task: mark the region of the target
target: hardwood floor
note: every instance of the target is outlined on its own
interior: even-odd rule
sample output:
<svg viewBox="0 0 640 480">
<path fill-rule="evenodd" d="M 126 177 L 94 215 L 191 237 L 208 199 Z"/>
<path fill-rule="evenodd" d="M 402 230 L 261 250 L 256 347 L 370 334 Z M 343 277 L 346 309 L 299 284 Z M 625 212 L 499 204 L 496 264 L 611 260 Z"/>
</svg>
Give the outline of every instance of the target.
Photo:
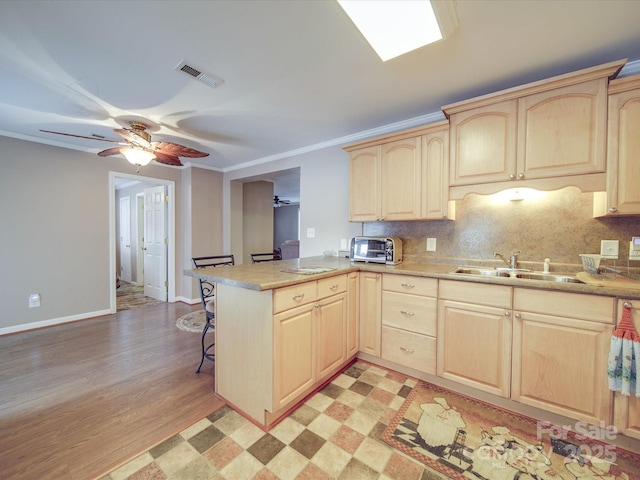
<svg viewBox="0 0 640 480">
<path fill-rule="evenodd" d="M 127 460 L 145 451 L 219 408 L 223 403 L 214 397 L 213 362 L 206 361 L 200 374 L 194 373 L 200 358 L 200 335 L 175 328 L 175 319 L 200 307 L 177 303 L 165 303 L 120 312 L 116 314 L 64 325 L 0 337 L 0 480 L 62 479 L 79 480 L 99 478 Z"/>
</svg>

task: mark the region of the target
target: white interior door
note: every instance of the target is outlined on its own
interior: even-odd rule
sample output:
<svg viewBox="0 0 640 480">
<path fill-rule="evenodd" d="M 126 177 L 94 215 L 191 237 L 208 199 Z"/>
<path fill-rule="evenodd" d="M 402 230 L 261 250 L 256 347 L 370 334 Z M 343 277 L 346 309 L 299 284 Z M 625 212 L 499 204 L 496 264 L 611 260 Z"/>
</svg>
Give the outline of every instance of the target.
<svg viewBox="0 0 640 480">
<path fill-rule="evenodd" d="M 137 285 L 144 285 L 144 229 L 144 194 L 136 194 L 136 223 L 137 227 L 136 234 L 136 251 L 135 259 L 136 271 L 136 281 Z"/>
<path fill-rule="evenodd" d="M 120 225 L 120 269 L 121 267 L 120 278 L 126 282 L 132 282 L 131 251 L 131 235 L 130 212 L 130 196 L 125 196 L 120 199 L 119 211 Z"/>
<path fill-rule="evenodd" d="M 167 248 L 165 186 L 144 189 L 144 295 L 163 301 L 167 301 Z"/>
</svg>

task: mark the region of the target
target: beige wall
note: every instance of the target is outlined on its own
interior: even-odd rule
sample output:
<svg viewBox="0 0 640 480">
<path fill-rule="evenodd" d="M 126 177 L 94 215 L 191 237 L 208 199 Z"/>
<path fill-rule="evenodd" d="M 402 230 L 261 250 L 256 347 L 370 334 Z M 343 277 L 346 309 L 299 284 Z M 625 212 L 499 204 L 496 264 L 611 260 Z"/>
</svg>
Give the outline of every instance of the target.
<svg viewBox="0 0 640 480">
<path fill-rule="evenodd" d="M 135 175 L 135 168 L 119 157 L 102 158 L 93 154 L 43 145 L 0 136 L 0 262 L 3 274 L 0 283 L 0 332 L 7 332 L 30 327 L 16 327 L 28 324 L 38 325 L 78 319 L 108 313 L 110 308 L 109 199 L 109 171 Z M 176 198 L 175 278 L 168 280 L 175 282 L 177 298 L 193 299 L 190 279 L 186 288 L 183 284 L 183 270 L 188 267 L 192 247 L 188 238 L 198 237 L 202 222 L 192 228 L 183 191 L 183 176 L 191 169 L 179 169 L 150 164 L 141 170 L 141 175 L 175 182 Z M 216 196 L 208 191 L 219 188 L 221 173 L 208 171 L 201 182 L 198 171 L 185 184 L 193 184 L 192 197 L 209 202 Z M 41 293 L 41 307 L 27 308 L 30 293 Z M 212 215 L 211 223 L 219 222 L 219 216 Z"/>
<path fill-rule="evenodd" d="M 273 251 L 273 183 L 264 181 L 243 183 L 243 263 L 250 263 L 250 259 L 249 255 L 253 253 L 267 253 Z"/>
</svg>

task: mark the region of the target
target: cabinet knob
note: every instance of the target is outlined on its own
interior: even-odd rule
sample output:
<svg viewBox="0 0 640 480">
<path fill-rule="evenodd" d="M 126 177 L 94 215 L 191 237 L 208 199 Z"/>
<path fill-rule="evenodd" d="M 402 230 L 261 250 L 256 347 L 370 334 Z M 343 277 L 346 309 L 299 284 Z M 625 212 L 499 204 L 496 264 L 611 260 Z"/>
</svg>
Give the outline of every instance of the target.
<svg viewBox="0 0 640 480">
<path fill-rule="evenodd" d="M 628 308 L 632 308 L 632 303 L 630 302 L 625 301 L 623 304 L 623 307 Z"/>
<path fill-rule="evenodd" d="M 514 315 L 516 319 L 520 319 L 521 318 L 521 314 L 519 313 L 515 313 L 515 315 Z"/>
<path fill-rule="evenodd" d="M 509 177 L 512 181 L 513 180 L 516 178 L 515 174 L 510 174 Z"/>
<path fill-rule="evenodd" d="M 447 217 L 447 213 L 445 212 L 446 213 L 442 213 L 442 217 L 445 218 Z"/>
<path fill-rule="evenodd" d="M 525 177 L 524 173 L 519 173 L 518 176 L 519 179 L 524 179 Z"/>
<path fill-rule="evenodd" d="M 610 208 L 609 209 L 609 213 L 615 213 L 617 212 L 617 208 L 616 207 L 612 207 Z"/>
<path fill-rule="evenodd" d="M 509 317 L 511 316 L 511 313 L 508 311 L 507 310 L 504 314 L 504 316 L 508 318 Z"/>
</svg>

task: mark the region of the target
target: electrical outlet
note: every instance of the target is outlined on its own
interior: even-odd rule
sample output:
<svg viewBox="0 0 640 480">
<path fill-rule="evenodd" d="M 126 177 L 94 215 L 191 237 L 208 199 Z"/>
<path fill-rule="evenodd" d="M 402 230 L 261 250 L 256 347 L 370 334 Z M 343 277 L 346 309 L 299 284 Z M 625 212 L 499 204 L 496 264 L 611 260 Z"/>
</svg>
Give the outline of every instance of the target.
<svg viewBox="0 0 640 480">
<path fill-rule="evenodd" d="M 435 252 L 436 250 L 436 238 L 427 238 L 426 247 L 426 251 Z"/>
<path fill-rule="evenodd" d="M 619 249 L 619 240 L 601 240 L 601 250 L 600 255 L 604 258 L 618 259 Z"/>
<path fill-rule="evenodd" d="M 40 306 L 40 294 L 36 293 L 29 295 L 29 308 L 41 307 Z"/>
<path fill-rule="evenodd" d="M 314 238 L 315 236 L 315 228 L 313 227 L 308 227 L 307 230 L 307 238 Z"/>
</svg>

